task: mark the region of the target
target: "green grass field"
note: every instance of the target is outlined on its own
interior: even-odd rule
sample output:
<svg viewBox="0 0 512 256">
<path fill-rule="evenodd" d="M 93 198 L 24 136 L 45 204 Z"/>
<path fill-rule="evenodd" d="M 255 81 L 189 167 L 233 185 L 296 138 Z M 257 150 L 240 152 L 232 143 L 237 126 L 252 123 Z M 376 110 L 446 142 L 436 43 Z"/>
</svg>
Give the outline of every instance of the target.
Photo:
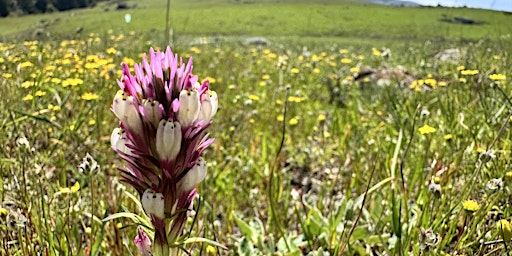
<svg viewBox="0 0 512 256">
<path fill-rule="evenodd" d="M 198 187 L 199 198 L 194 201 L 195 213 L 187 222 L 184 237 L 203 237 L 221 244 L 224 248 L 195 240 L 182 246 L 190 255 L 509 255 L 511 245 L 512 183 L 511 83 L 512 15 L 504 13 L 469 9 L 426 8 L 403 9 L 345 1 L 253 1 L 195 1 L 173 1 L 174 52 L 184 58 L 193 57 L 195 74 L 202 80 L 208 77 L 219 98 L 220 108 L 208 130 L 216 140 L 204 153 L 208 166 L 207 177 Z M 118 87 L 116 80 L 121 77 L 121 62 L 138 63 L 150 47 L 163 48 L 165 20 L 165 1 L 138 1 L 138 9 L 114 12 L 113 7 L 100 4 L 97 8 L 69 12 L 0 19 L 0 133 L 0 255 L 138 255 L 133 241 L 140 223 L 148 223 L 148 217 L 137 203 L 139 196 L 130 186 L 121 182 L 118 167 L 124 166 L 111 147 L 111 133 L 119 122 L 110 108 Z M 465 25 L 440 22 L 440 18 L 460 16 L 482 21 L 483 25 Z M 240 44 L 248 36 L 265 36 L 272 44 L 258 47 Z M 42 19 L 48 20 L 47 35 L 37 40 L 31 35 Z M 219 37 L 219 43 L 191 45 L 186 43 L 201 37 Z M 458 49 L 451 60 L 443 60 L 438 54 L 447 49 Z M 124 15 L 129 12 L 133 16 L 130 24 L 124 23 Z"/>
</svg>

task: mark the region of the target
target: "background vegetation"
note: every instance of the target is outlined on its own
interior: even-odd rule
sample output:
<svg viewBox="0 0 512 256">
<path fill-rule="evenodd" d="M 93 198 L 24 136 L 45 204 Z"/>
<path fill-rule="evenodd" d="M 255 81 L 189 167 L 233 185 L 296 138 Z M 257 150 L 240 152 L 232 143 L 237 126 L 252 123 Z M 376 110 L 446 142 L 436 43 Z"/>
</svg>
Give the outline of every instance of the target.
<svg viewBox="0 0 512 256">
<path fill-rule="evenodd" d="M 191 254 L 232 255 L 505 255 L 510 249 L 511 183 L 510 154 L 512 139 L 510 130 L 511 84 L 511 16 L 506 13 L 466 9 L 420 8 L 403 9 L 345 1 L 269 1 L 248 2 L 218 1 L 172 1 L 173 51 L 186 58 L 193 56 L 195 73 L 202 79 L 208 77 L 220 98 L 221 108 L 209 130 L 216 141 L 206 153 L 209 174 L 199 189 L 200 197 L 196 204 L 197 219 L 190 219 L 190 235 L 206 237 L 224 244 L 229 250 L 194 243 L 186 248 Z M 133 212 L 145 217 L 133 201 L 134 191 L 119 182 L 117 167 L 121 164 L 110 147 L 110 135 L 116 121 L 109 108 L 116 91 L 122 61 L 133 64 L 151 47 L 164 48 L 164 1 L 138 1 L 137 8 L 117 11 L 102 3 L 91 9 L 0 19 L 0 93 L 3 97 L 0 101 L 0 176 L 0 255 L 128 255 L 135 252 L 132 244 L 138 220 L 129 218 L 101 221 L 115 212 Z M 466 25 L 440 20 L 460 16 L 482 21 L 482 25 Z M 247 36 L 265 36 L 270 45 L 252 45 L 246 41 Z M 131 23 L 124 21 L 127 13 L 131 14 Z M 35 34 L 37 25 L 44 32 Z"/>
</svg>

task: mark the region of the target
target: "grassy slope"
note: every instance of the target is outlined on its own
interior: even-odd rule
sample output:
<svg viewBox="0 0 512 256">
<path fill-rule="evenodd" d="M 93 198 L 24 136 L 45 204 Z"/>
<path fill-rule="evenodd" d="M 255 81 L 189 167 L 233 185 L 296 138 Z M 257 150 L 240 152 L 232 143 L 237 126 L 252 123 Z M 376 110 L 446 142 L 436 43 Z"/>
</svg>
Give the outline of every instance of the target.
<svg viewBox="0 0 512 256">
<path fill-rule="evenodd" d="M 189 2 L 180 0 L 172 2 L 172 17 L 173 27 L 177 35 L 237 35 L 323 37 L 390 39 L 417 39 L 421 41 L 434 38 L 461 39 L 499 38 L 502 34 L 512 34 L 512 28 L 506 24 L 512 24 L 512 16 L 504 13 L 471 9 L 429 8 L 398 8 L 347 1 L 335 1 L 329 0 L 309 2 L 277 1 L 266 1 L 250 4 L 242 4 L 231 1 L 220 0 L 207 2 L 198 0 Z M 87 9 L 68 12 L 0 19 L 0 36 L 20 35 L 20 31 L 31 31 L 38 26 L 40 20 L 45 19 L 51 23 L 47 30 L 53 35 L 73 36 L 77 28 L 83 27 L 84 33 L 93 32 L 102 33 L 112 28 L 117 31 L 156 32 L 160 37 L 165 23 L 165 1 L 138 1 L 138 8 L 126 11 L 115 11 L 113 6 L 100 5 L 94 9 Z M 446 23 L 439 21 L 443 16 L 451 17 L 460 16 L 482 21 L 484 25 L 472 26 Z M 132 24 L 126 24 L 123 17 L 127 12 L 132 15 Z M 25 38 L 32 33 L 26 33 L 18 37 Z M 104 11 L 107 7 L 112 11 Z"/>
</svg>

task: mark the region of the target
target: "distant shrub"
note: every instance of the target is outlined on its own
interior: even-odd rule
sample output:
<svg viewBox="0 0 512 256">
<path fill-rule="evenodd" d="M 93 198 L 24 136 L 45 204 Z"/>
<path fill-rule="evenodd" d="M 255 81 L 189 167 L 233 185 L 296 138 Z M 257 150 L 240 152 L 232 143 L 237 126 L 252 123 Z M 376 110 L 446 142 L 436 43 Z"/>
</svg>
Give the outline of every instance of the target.
<svg viewBox="0 0 512 256">
<path fill-rule="evenodd" d="M 7 17 L 9 15 L 9 11 L 7 3 L 7 0 L 0 0 L 0 17 Z"/>
<path fill-rule="evenodd" d="M 64 11 L 76 8 L 77 6 L 77 1 L 75 0 L 54 0 L 53 3 L 56 8 L 60 11 Z"/>
<path fill-rule="evenodd" d="M 35 8 L 39 11 L 43 13 L 46 13 L 48 8 L 48 0 L 36 0 L 35 4 Z"/>
<path fill-rule="evenodd" d="M 17 0 L 17 5 L 21 12 L 25 14 L 30 14 L 35 13 L 35 11 L 34 2 L 31 0 Z"/>
</svg>

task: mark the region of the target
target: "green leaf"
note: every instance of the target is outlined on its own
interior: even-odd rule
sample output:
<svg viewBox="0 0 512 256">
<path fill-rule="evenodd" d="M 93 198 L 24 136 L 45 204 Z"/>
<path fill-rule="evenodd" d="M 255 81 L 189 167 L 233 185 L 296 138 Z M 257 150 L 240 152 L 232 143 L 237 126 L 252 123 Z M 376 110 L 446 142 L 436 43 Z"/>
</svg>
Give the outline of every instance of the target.
<svg viewBox="0 0 512 256">
<path fill-rule="evenodd" d="M 183 240 L 183 244 L 196 243 L 205 243 L 222 248 L 223 249 L 227 250 L 228 248 L 221 244 L 215 241 L 208 239 L 200 237 L 190 237 L 192 238 L 187 238 L 184 242 Z"/>
<path fill-rule="evenodd" d="M 235 214 L 233 214 L 234 219 L 240 229 L 241 233 L 246 237 L 254 244 L 256 244 L 258 241 L 258 232 L 253 228 L 246 222 L 241 219 Z"/>
</svg>

